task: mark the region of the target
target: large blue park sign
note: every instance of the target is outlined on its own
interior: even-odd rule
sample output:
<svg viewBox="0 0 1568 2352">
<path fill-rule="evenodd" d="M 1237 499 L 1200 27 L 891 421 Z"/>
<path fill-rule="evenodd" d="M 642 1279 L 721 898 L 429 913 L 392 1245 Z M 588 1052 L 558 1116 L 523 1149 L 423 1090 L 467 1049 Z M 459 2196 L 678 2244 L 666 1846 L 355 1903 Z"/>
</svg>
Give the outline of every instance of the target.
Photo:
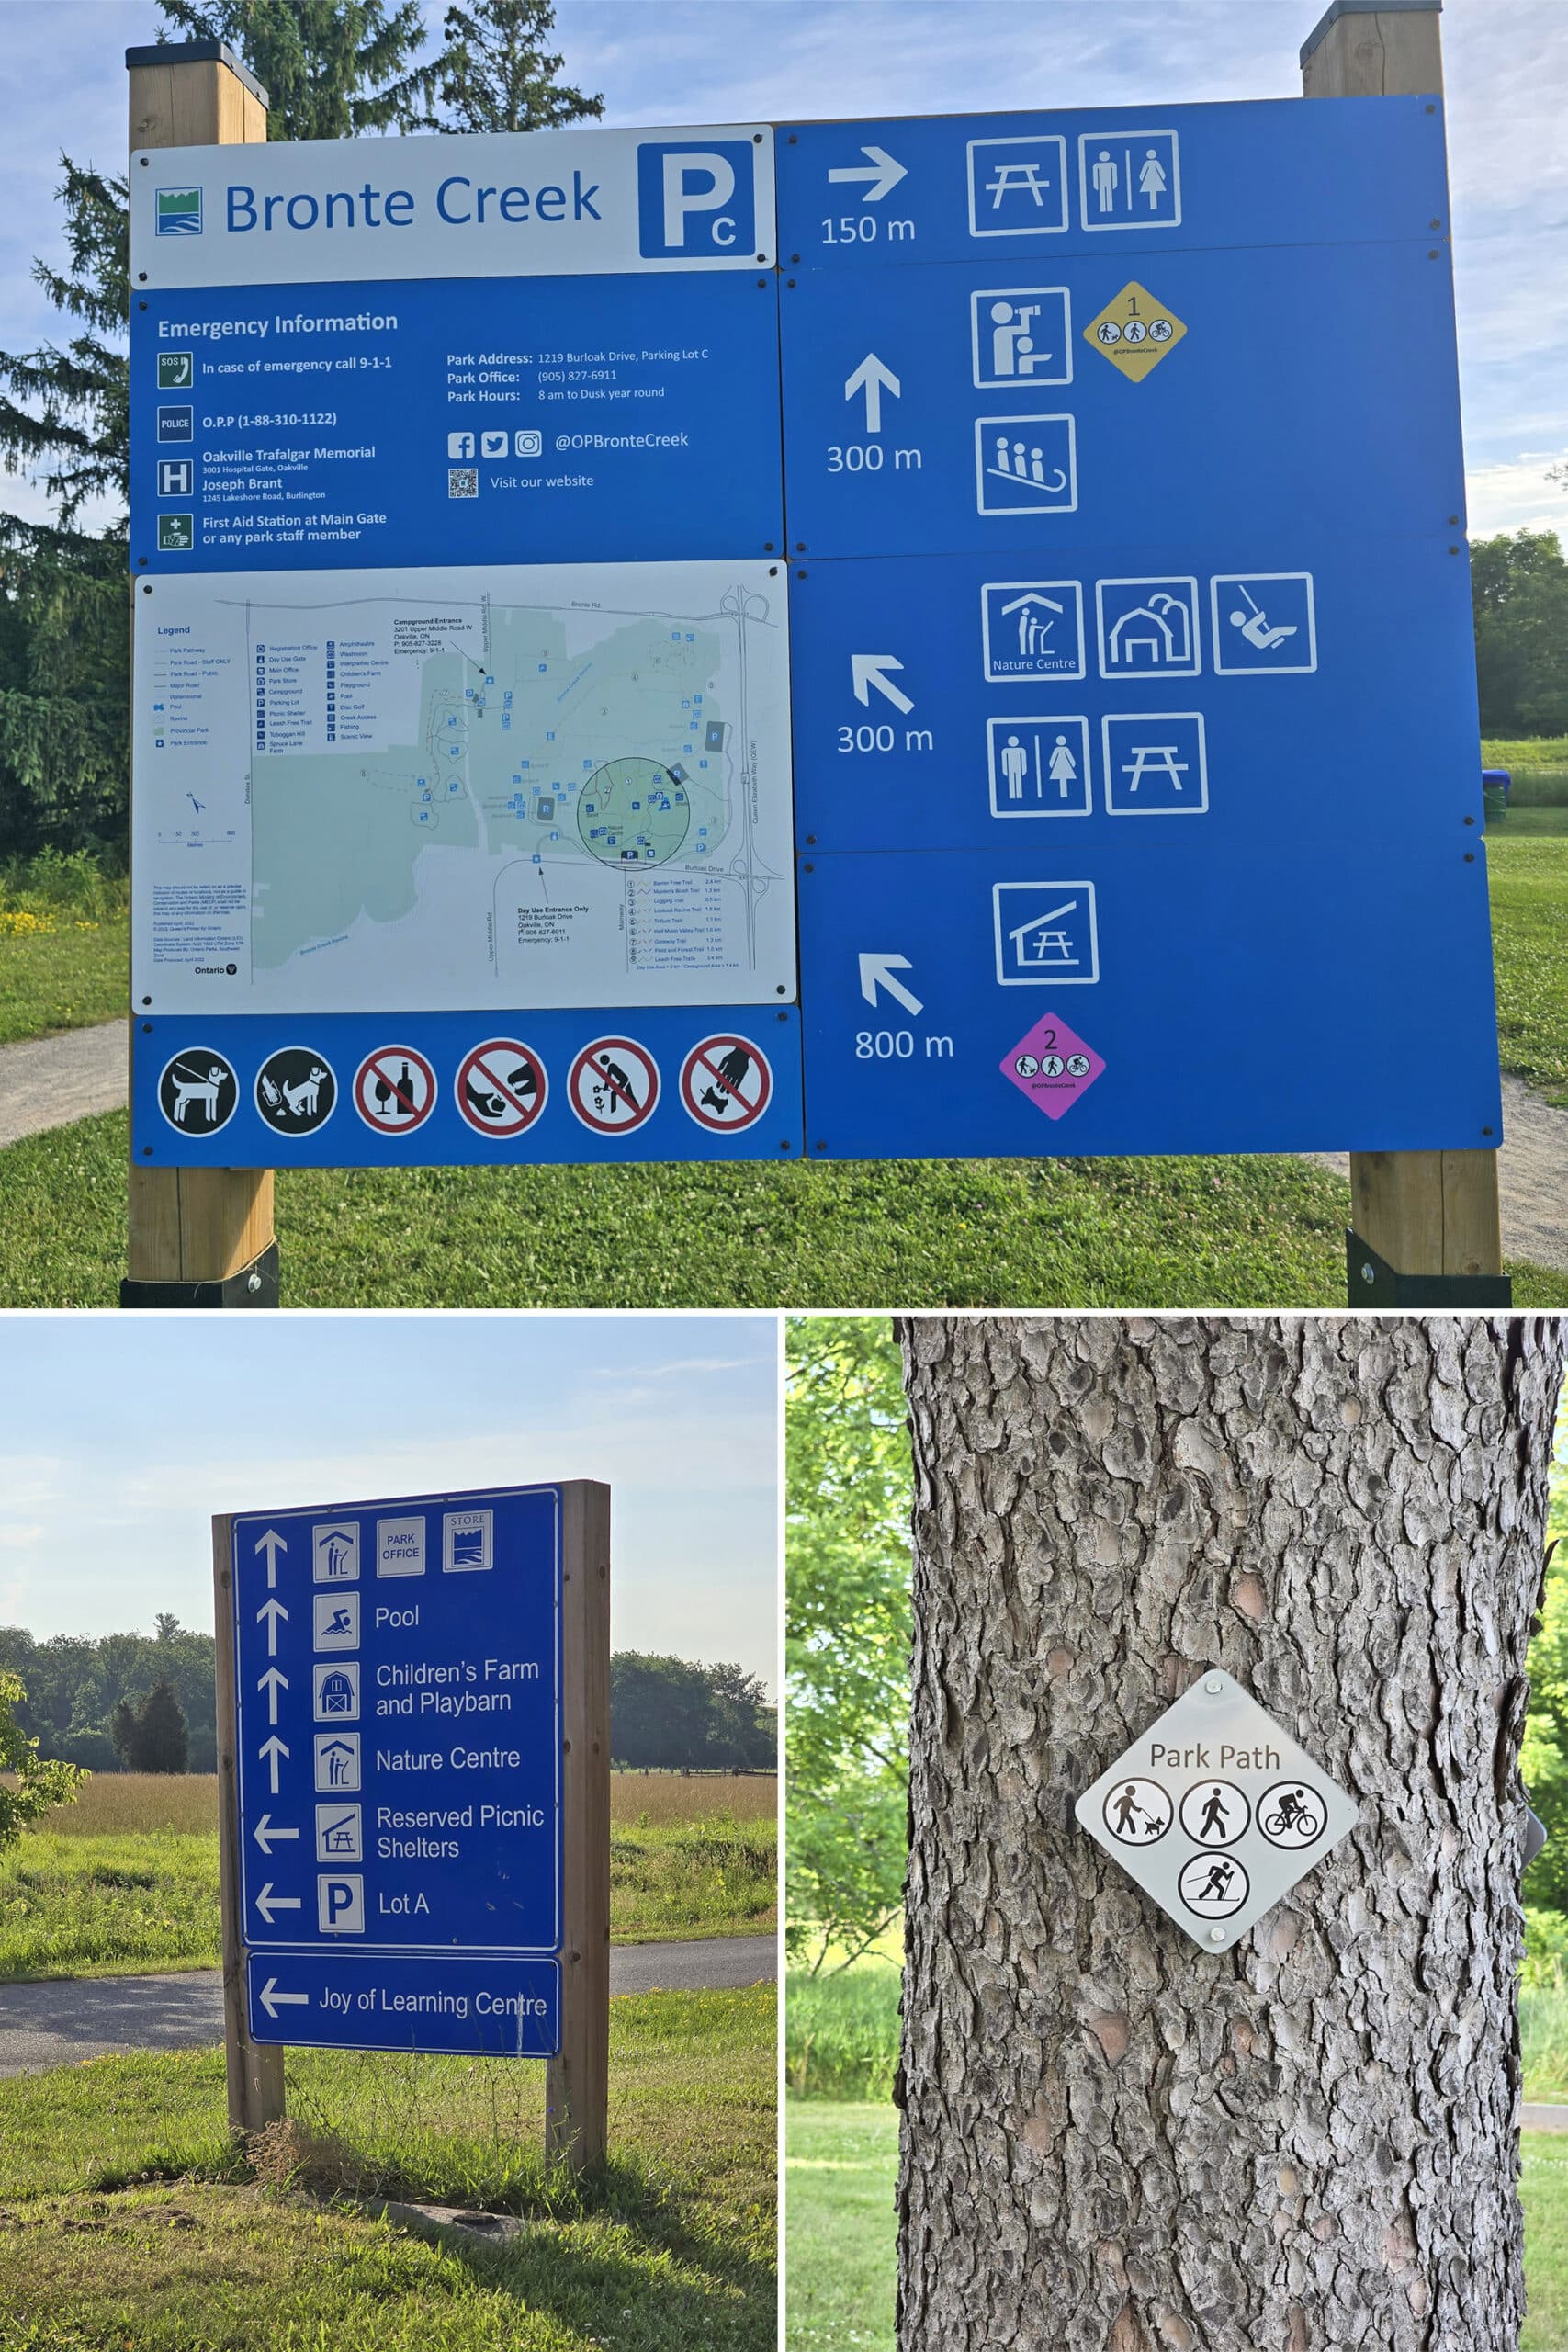
<svg viewBox="0 0 1568 2352">
<path fill-rule="evenodd" d="M 1441 114 L 1435 97 L 161 152 L 133 163 L 132 560 L 137 573 L 134 1153 L 142 1164 L 220 1166 L 1490 1147 L 1500 1135 Z"/>
<path fill-rule="evenodd" d="M 254 2041 L 547 2057 L 558 2049 L 562 1928 L 562 1555 L 560 1489 L 547 1486 L 235 1517 L 231 1530 L 241 1902 L 250 2038 Z"/>
</svg>

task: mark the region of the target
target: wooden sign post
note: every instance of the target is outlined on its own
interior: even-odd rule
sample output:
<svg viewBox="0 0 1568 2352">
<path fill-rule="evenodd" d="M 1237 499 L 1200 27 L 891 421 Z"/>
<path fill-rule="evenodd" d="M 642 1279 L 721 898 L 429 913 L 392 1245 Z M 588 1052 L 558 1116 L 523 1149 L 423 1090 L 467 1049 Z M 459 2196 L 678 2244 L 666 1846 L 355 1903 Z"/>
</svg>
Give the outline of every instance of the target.
<svg viewBox="0 0 1568 2352">
<path fill-rule="evenodd" d="M 1460 1149 L 1442 1151 L 1351 1153 L 1352 1228 L 1348 1236 L 1348 1274 L 1350 1306 L 1485 1307 L 1512 1305 L 1511 1283 L 1503 1273 L 1496 1149 Z M 1442 95 L 1440 0 L 1334 0 L 1301 51 L 1303 96 L 1310 98 Z M 1433 238 L 1450 239 L 1452 222 L 1447 219 L 1428 224 Z M 1481 796 L 1479 744 L 1475 782 L 1478 817 Z M 1445 518 L 1457 533 L 1460 516 Z"/>
<path fill-rule="evenodd" d="M 121 1306 L 228 1307 L 275 1306 L 278 1300 L 278 1261 L 273 1224 L 273 1173 L 265 1170 L 152 1169 L 132 1158 L 129 1171 L 127 1278 L 121 1283 Z M 266 141 L 267 95 L 220 41 L 209 40 L 128 50 L 130 151 Z M 132 1004 L 133 1022 L 143 1010 Z"/>
<path fill-rule="evenodd" d="M 405 1673 L 375 1647 L 373 1619 L 427 1628 L 386 1637 L 446 1680 L 457 1587 L 467 1608 L 481 1585 L 532 1555 L 503 1536 L 504 1508 L 558 1499 L 559 1687 L 547 1724 L 559 1742 L 559 2039 L 546 2063 L 545 2154 L 581 2175 L 604 2163 L 607 2152 L 610 1843 L 609 1815 L 610 1488 L 588 1480 L 552 1487 L 281 1510 L 273 1520 L 223 1513 L 212 1521 L 225 2037 L 230 2127 L 254 2132 L 285 2115 L 284 2052 L 269 2016 L 299 2020 L 288 2040 L 305 2046 L 465 2050 L 506 2060 L 511 2029 L 474 2026 L 471 2039 L 431 2039 L 376 2023 L 397 2006 L 372 2002 L 370 2016 L 346 2028 L 305 1987 L 329 1971 L 420 1968 L 468 1992 L 483 1971 L 487 1993 L 555 1964 L 543 1949 L 491 1950 L 495 1917 L 536 1888 L 553 1905 L 539 1844 L 535 1877 L 513 1876 L 496 1845 L 527 1832 L 474 1832 L 450 1879 L 446 1933 L 478 1901 L 484 1926 L 444 1942 L 441 1894 L 426 1866 L 432 1927 L 411 1942 L 375 1922 L 407 1905 L 407 1871 L 389 1903 L 386 1871 L 377 1879 L 378 1742 L 397 1743 L 408 1734 L 377 1724 L 378 1676 Z M 363 1654 L 353 1667 L 355 1759 L 355 1917 L 353 1936 L 328 1931 L 326 1901 L 317 1892 L 343 1868 L 321 1862 L 320 1757 L 313 1769 L 310 1684 L 333 1665 L 312 1668 L 323 1601 L 336 1609 Z M 252 1909 L 288 1912 L 305 1925 L 250 1945 L 246 1907 L 246 1836 L 265 1844 L 266 1884 L 251 1894 Z M 276 1612 L 266 1637 L 268 1709 L 239 1675 L 259 1590 L 262 1619 Z M 318 1537 L 344 1541 L 352 1564 L 334 1591 L 321 1582 Z M 486 1527 L 479 1548 L 459 1562 L 442 1531 L 454 1516 Z M 482 1638 L 503 1648 L 513 1616 L 498 1584 Z M 257 1745 L 271 1725 L 273 1796 L 256 1808 Z M 450 1755 L 441 1778 L 458 1781 L 464 1766 L 518 1766 L 518 1758 Z M 550 1549 L 524 1597 L 557 1624 L 543 1566 Z M 382 1536 L 404 1551 L 382 1582 Z M 471 1664 L 483 1679 L 497 1658 L 458 1660 L 466 1683 Z M 294 1721 L 282 1719 L 279 1694 L 293 1687 Z M 538 1778 L 540 1725 L 526 1771 Z M 323 1689 L 316 1690 L 315 1721 L 323 1721 Z M 434 1662 L 419 1645 L 435 1640 Z"/>
</svg>

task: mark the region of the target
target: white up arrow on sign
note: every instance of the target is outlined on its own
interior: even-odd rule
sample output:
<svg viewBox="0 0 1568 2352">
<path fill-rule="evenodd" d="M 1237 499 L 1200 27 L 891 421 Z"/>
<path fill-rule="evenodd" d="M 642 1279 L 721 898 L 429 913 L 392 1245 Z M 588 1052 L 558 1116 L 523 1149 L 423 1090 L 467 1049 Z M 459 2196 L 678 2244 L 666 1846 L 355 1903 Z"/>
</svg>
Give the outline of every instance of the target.
<svg viewBox="0 0 1568 2352">
<path fill-rule="evenodd" d="M 276 2020 L 279 2006 L 286 2005 L 310 2006 L 310 1996 L 302 1993 L 288 1993 L 278 1990 L 276 1978 L 269 1976 L 266 1984 L 260 1989 L 257 1997 L 270 2018 Z"/>
<path fill-rule="evenodd" d="M 276 1653 L 277 1627 L 279 1621 L 287 1621 L 288 1614 L 286 1607 L 275 1598 L 270 1598 L 256 1613 L 256 1623 L 265 1622 L 267 1626 L 268 1656 L 275 1658 Z"/>
<path fill-rule="evenodd" d="M 901 671 L 905 665 L 891 654 L 851 654 L 852 682 L 855 697 L 861 704 L 870 707 L 870 687 L 874 686 L 899 712 L 908 714 L 914 707 L 912 700 L 884 673 L 888 671 Z"/>
<path fill-rule="evenodd" d="M 301 1899 L 279 1897 L 273 1893 L 271 1883 L 267 1882 L 254 1898 L 255 1906 L 269 1926 L 272 1922 L 274 1912 L 287 1908 L 302 1908 Z"/>
<path fill-rule="evenodd" d="M 265 1553 L 266 1558 L 268 1590 L 276 1586 L 276 1553 L 288 1551 L 288 1543 L 276 1530 L 269 1528 L 254 1545 L 254 1554 Z"/>
<path fill-rule="evenodd" d="M 862 953 L 859 957 L 861 993 L 868 1003 L 875 1006 L 879 986 L 898 1001 L 912 1015 L 919 1015 L 923 1009 L 922 1001 L 892 975 L 896 971 L 912 968 L 908 958 L 900 955 Z"/>
<path fill-rule="evenodd" d="M 258 1680 L 257 1690 L 266 1690 L 269 1708 L 269 1725 L 275 1726 L 277 1720 L 277 1692 L 289 1687 L 288 1678 L 275 1667 L 270 1667 Z"/>
<path fill-rule="evenodd" d="M 830 168 L 828 174 L 829 183 L 842 184 L 870 183 L 864 189 L 862 200 L 865 202 L 879 201 L 907 175 L 907 169 L 878 144 L 863 144 L 860 152 L 870 160 L 869 165 Z"/>
<path fill-rule="evenodd" d="M 270 1814 L 264 1813 L 254 1827 L 253 1835 L 265 1854 L 270 1854 L 272 1844 L 285 1840 L 298 1840 L 300 1834 L 298 1828 L 272 1825 Z"/>
<path fill-rule="evenodd" d="M 863 391 L 865 401 L 866 432 L 879 435 L 881 428 L 881 400 L 885 390 L 895 398 L 901 397 L 901 380 L 874 354 L 868 354 L 846 380 L 844 390 L 846 401 Z"/>
<path fill-rule="evenodd" d="M 290 1754 L 288 1747 L 274 1734 L 258 1750 L 260 1758 L 268 1761 L 270 1766 L 270 1794 L 276 1796 L 279 1791 L 278 1765 L 280 1758 L 288 1758 Z"/>
</svg>

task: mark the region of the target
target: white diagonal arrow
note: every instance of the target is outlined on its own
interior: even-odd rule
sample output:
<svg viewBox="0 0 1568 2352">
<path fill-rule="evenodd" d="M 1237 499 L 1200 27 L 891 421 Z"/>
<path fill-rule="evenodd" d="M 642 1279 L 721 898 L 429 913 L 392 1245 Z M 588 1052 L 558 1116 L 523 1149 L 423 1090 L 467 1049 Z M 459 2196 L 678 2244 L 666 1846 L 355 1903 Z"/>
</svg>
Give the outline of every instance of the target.
<svg viewBox="0 0 1568 2352">
<path fill-rule="evenodd" d="M 270 1855 L 272 1844 L 285 1840 L 298 1840 L 301 1832 L 297 1828 L 272 1825 L 270 1814 L 264 1813 L 254 1826 L 253 1835 L 265 1854 Z"/>
<path fill-rule="evenodd" d="M 260 1991 L 257 1997 L 270 2018 L 276 2021 L 278 2007 L 285 2005 L 310 2006 L 310 1996 L 303 1993 L 288 1993 L 278 1990 L 276 1978 L 269 1976 L 267 1983 Z"/>
<path fill-rule="evenodd" d="M 273 1589 L 276 1584 L 276 1553 L 288 1551 L 288 1543 L 276 1530 L 269 1528 L 254 1545 L 254 1554 L 265 1553 L 266 1558 L 268 1590 Z"/>
<path fill-rule="evenodd" d="M 279 1781 L 278 1767 L 280 1758 L 288 1758 L 291 1751 L 275 1734 L 261 1747 L 258 1752 L 261 1758 L 268 1760 L 270 1767 L 270 1793 L 276 1797 L 279 1792 Z"/>
<path fill-rule="evenodd" d="M 901 397 L 901 381 L 874 353 L 870 353 L 846 380 L 844 390 L 846 400 L 852 400 L 859 393 L 863 393 L 865 401 L 866 431 L 874 435 L 881 432 L 881 402 L 884 390 L 895 398 Z"/>
<path fill-rule="evenodd" d="M 256 1622 L 267 1622 L 268 1658 L 276 1657 L 278 1621 L 288 1621 L 288 1612 L 284 1605 L 275 1598 L 270 1598 L 256 1613 Z"/>
<path fill-rule="evenodd" d="M 303 1908 L 301 1899 L 279 1897 L 273 1893 L 271 1883 L 267 1882 L 254 1898 L 255 1906 L 268 1925 L 272 1924 L 273 1912 L 287 1908 Z"/>
<path fill-rule="evenodd" d="M 829 183 L 845 184 L 868 183 L 862 198 L 863 202 L 880 201 L 907 174 L 907 169 L 878 144 L 862 144 L 860 152 L 870 160 L 869 167 L 862 165 L 830 168 L 828 174 Z"/>
<path fill-rule="evenodd" d="M 269 1708 L 269 1725 L 275 1726 L 277 1720 L 277 1693 L 280 1689 L 287 1690 L 289 1686 L 287 1677 L 275 1667 L 270 1667 L 258 1680 L 257 1690 L 266 1690 Z"/>
<path fill-rule="evenodd" d="M 913 709 L 913 702 L 884 674 L 887 670 L 901 671 L 905 665 L 896 658 L 886 654 L 854 654 L 851 656 L 854 698 L 869 707 L 870 696 L 869 689 L 874 686 L 902 714 Z"/>
<path fill-rule="evenodd" d="M 900 955 L 862 953 L 859 956 L 861 992 L 865 1001 L 875 1006 L 879 986 L 883 988 L 912 1015 L 919 1015 L 923 1010 L 923 1002 L 892 975 L 895 971 L 912 969 L 909 959 Z"/>
</svg>

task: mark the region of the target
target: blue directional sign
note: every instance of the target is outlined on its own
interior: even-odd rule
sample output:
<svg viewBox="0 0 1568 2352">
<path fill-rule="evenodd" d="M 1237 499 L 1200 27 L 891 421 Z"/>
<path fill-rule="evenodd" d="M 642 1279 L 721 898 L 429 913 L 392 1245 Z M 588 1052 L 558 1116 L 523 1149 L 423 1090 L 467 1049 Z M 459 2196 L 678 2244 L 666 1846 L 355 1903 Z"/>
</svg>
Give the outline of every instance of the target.
<svg viewBox="0 0 1568 2352">
<path fill-rule="evenodd" d="M 253 2043 L 400 2050 L 506 2057 L 549 2057 L 559 2046 L 560 1966 L 558 1960 L 510 1956 L 407 1955 L 325 1948 L 250 1953 L 246 1967 L 249 2036 Z"/>
<path fill-rule="evenodd" d="M 303 1947 L 369 1953 L 556 1953 L 561 1935 L 560 1693 L 560 1492 L 550 1487 L 421 1497 L 234 1518 L 232 1524 L 243 1937 L 252 1956 Z M 329 1980 L 296 1984 L 278 1964 L 286 1995 Z"/>
</svg>

